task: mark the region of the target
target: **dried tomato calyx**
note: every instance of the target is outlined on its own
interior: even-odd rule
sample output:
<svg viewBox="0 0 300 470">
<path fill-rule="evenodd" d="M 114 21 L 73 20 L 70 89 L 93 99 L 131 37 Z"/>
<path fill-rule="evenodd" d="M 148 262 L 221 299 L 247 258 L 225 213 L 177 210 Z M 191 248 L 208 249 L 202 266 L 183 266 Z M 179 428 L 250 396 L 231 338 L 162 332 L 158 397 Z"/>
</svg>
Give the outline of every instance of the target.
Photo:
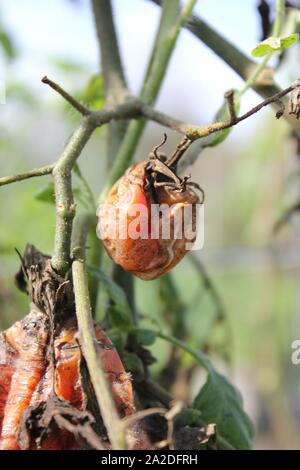
<svg viewBox="0 0 300 470">
<path fill-rule="evenodd" d="M 204 202 L 205 195 L 203 190 L 197 183 L 190 181 L 190 174 L 181 178 L 178 176 L 176 171 L 177 165 L 180 159 L 192 143 L 192 141 L 186 137 L 178 144 L 174 152 L 169 159 L 158 153 L 158 149 L 164 145 L 167 139 L 167 135 L 165 133 L 162 142 L 154 148 L 148 157 L 148 162 L 145 168 L 147 173 L 146 184 L 146 189 L 149 187 L 164 187 L 171 188 L 175 191 L 180 192 L 186 191 L 188 185 L 200 191 L 202 198 L 201 196 L 200 205 Z"/>
</svg>

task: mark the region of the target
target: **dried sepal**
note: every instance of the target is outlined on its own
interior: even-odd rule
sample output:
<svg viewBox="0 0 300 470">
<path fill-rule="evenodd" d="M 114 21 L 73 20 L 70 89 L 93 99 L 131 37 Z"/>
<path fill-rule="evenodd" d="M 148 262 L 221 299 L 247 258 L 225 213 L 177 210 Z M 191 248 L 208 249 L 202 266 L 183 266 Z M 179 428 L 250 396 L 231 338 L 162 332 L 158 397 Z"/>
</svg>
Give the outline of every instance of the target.
<svg viewBox="0 0 300 470">
<path fill-rule="evenodd" d="M 295 115 L 298 120 L 300 116 L 300 85 L 299 85 L 295 87 L 289 95 L 289 97 L 288 110 L 289 114 Z"/>
</svg>

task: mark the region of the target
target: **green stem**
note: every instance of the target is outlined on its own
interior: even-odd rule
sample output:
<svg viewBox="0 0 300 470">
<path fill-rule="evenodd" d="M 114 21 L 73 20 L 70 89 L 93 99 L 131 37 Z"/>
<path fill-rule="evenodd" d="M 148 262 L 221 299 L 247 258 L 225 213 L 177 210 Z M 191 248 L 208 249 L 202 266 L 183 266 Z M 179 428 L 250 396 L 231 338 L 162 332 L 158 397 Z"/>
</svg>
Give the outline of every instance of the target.
<svg viewBox="0 0 300 470">
<path fill-rule="evenodd" d="M 254 86 L 257 80 L 257 79 L 265 68 L 270 59 L 273 55 L 273 52 L 267 54 L 247 80 L 242 88 L 237 95 L 237 99 L 240 99 L 243 94 L 250 88 Z M 276 10 L 275 19 L 273 27 L 272 36 L 276 37 L 280 36 L 282 25 L 282 18 L 284 14 L 285 4 L 285 0 L 276 0 Z"/>
<path fill-rule="evenodd" d="M 0 178 L 0 186 L 2 186 L 28 179 L 35 177 L 47 175 L 51 174 L 53 170 L 54 166 L 54 164 L 35 169 L 29 171 L 25 173 L 11 176 L 7 176 Z"/>
<path fill-rule="evenodd" d="M 88 250 L 86 255 L 87 259 L 87 264 L 95 266 L 99 266 L 101 258 L 102 244 L 98 238 L 96 233 L 96 229 L 97 221 L 95 216 L 96 212 L 96 205 L 95 201 L 94 196 L 88 183 L 85 178 L 84 178 L 78 165 L 75 165 L 74 171 L 79 178 L 84 189 L 86 193 L 88 202 L 89 202 L 90 210 L 93 209 L 91 216 L 87 214 L 85 223 L 87 232 L 86 231 L 86 236 L 88 236 Z M 94 319 L 96 312 L 97 307 L 98 291 L 98 283 L 92 274 L 88 274 L 88 281 L 90 293 L 90 299 L 93 317 Z M 75 229 L 76 231 L 76 224 Z"/>
<path fill-rule="evenodd" d="M 113 16 L 112 6 L 110 0 L 92 0 L 93 9 L 100 53 L 101 68 L 104 79 L 104 85 L 106 104 L 109 106 L 114 106 L 121 102 L 128 94 L 128 90 L 124 73 Z M 127 121 L 118 121 L 112 120 L 108 125 L 106 153 L 107 170 L 111 170 L 112 162 L 116 155 L 127 128 Z M 91 230 L 89 238 L 91 246 L 91 252 L 89 258 L 90 265 L 97 266 L 101 264 L 103 248 L 96 235 L 96 231 Z M 94 277 L 90 275 L 89 280 L 91 295 L 91 301 L 94 318 L 96 315 L 97 307 L 98 293 L 100 286 Z"/>
<path fill-rule="evenodd" d="M 78 248 L 78 247 L 82 249 L 84 253 L 84 257 L 86 257 L 85 254 L 86 243 L 87 237 L 91 223 L 92 223 L 94 218 L 94 214 L 85 212 L 80 214 L 76 217 L 72 234 L 72 252 Z"/>
<path fill-rule="evenodd" d="M 254 87 L 255 82 L 256 83 L 257 79 L 261 74 L 265 68 L 272 55 L 272 53 L 268 53 L 260 63 L 255 69 L 248 79 L 247 79 L 245 83 L 240 91 L 236 93 L 236 97 L 237 101 L 243 96 L 248 89 Z"/>
<path fill-rule="evenodd" d="M 273 27 L 272 36 L 276 36 L 274 37 L 280 36 L 281 31 L 282 27 L 282 20 L 284 16 L 285 8 L 285 0 L 277 0 L 276 2 L 275 19 Z"/>
<path fill-rule="evenodd" d="M 135 304 L 134 285 L 134 277 L 132 274 L 125 271 L 123 269 L 120 265 L 114 263 L 113 267 L 113 271 L 112 275 L 113 279 L 123 290 L 126 296 L 131 311 L 134 324 L 138 324 L 138 317 Z"/>
<path fill-rule="evenodd" d="M 96 209 L 96 204 L 93 192 L 92 191 L 88 182 L 85 177 L 84 177 L 78 164 L 75 164 L 74 168 L 74 172 L 78 178 L 81 184 L 82 189 L 84 193 L 88 204 L 90 208 L 92 208 L 94 212 Z"/>
<path fill-rule="evenodd" d="M 195 0 L 189 0 L 180 12 L 179 7 L 179 1 L 177 0 L 170 2 L 166 0 L 163 3 L 161 18 L 157 33 L 143 83 L 140 95 L 143 100 L 148 104 L 153 104 L 156 99 L 166 72 L 172 52 L 173 52 L 181 27 L 190 14 L 195 3 Z"/>
<path fill-rule="evenodd" d="M 72 187 L 72 180 L 71 173 L 76 161 L 85 145 L 89 139 L 95 127 L 89 118 L 84 118 L 80 126 L 74 133 L 68 143 L 62 155 L 57 162 L 53 170 L 53 175 L 55 191 L 56 209 L 56 225 L 55 234 L 54 251 L 51 263 L 54 269 L 63 276 L 70 267 L 70 255 L 72 228 L 76 210 L 76 206 L 73 198 Z"/>
<path fill-rule="evenodd" d="M 88 257 L 88 265 L 93 266 L 99 267 L 101 263 L 103 251 L 103 244 L 99 239 L 96 234 L 96 227 L 97 221 L 94 221 L 90 226 L 88 238 L 88 244 L 89 248 Z M 100 319 L 97 315 L 98 296 L 99 290 L 99 283 L 97 279 L 93 275 L 89 273 L 88 276 L 89 282 L 90 298 L 93 318 L 100 321 Z"/>
<path fill-rule="evenodd" d="M 203 19 L 193 14 L 185 26 L 191 33 L 203 42 L 222 60 L 227 64 L 242 78 L 246 80 L 249 75 L 251 69 L 256 66 L 255 62 L 248 57 L 232 43 L 206 23 Z"/>
<path fill-rule="evenodd" d="M 147 104 L 153 104 L 157 97 L 181 28 L 187 20 L 195 4 L 195 0 L 189 0 L 182 9 L 174 22 L 174 10 L 177 15 L 177 10 L 176 6 L 180 3 L 177 0 L 172 3 L 168 1 L 164 1 L 160 23 L 154 44 L 152 53 L 142 87 L 140 95 L 142 100 Z M 107 182 L 100 196 L 99 201 L 102 202 L 110 188 L 114 183 L 124 172 L 131 162 L 140 139 L 146 124 L 144 118 L 130 123 L 124 139 L 121 144 Z"/>
<path fill-rule="evenodd" d="M 114 106 L 123 100 L 128 93 L 125 76 L 119 49 L 117 35 L 114 23 L 112 7 L 110 0 L 92 0 L 93 10 L 99 45 L 101 62 L 101 69 L 104 79 L 105 98 L 108 106 Z M 113 122 L 109 122 L 107 140 L 107 159 L 108 165 L 116 154 L 120 143 L 124 136 L 126 128 L 126 122 Z"/>
<path fill-rule="evenodd" d="M 150 396 L 155 398 L 157 400 L 162 404 L 168 408 L 171 407 L 172 402 L 174 401 L 174 397 L 166 390 L 159 384 L 155 382 L 149 377 L 137 384 L 137 388 L 141 390 L 141 393 L 150 395 Z"/>
<path fill-rule="evenodd" d="M 100 51 L 100 55 L 102 67 L 101 67 L 104 80 L 104 83 L 106 99 L 108 105 L 113 105 L 121 101 L 128 92 L 118 45 L 118 41 L 113 19 L 112 5 L 110 0 L 92 0 L 93 10 Z"/>
<path fill-rule="evenodd" d="M 121 144 L 115 160 L 112 167 L 106 183 L 100 195 L 99 199 L 99 203 L 103 202 L 108 192 L 121 175 L 123 174 L 131 162 L 138 143 L 142 134 L 145 124 L 145 120 L 141 120 L 137 121 L 133 121 L 130 123 L 124 138 Z"/>
<path fill-rule="evenodd" d="M 72 251 L 77 246 L 83 247 L 87 245 L 86 259 L 88 257 L 88 263 L 92 266 L 99 266 L 100 262 L 100 254 L 102 245 L 96 234 L 96 228 L 95 213 L 89 213 L 85 212 L 76 217 L 72 235 Z M 89 294 L 93 319 L 96 317 L 96 313 L 98 294 L 98 289 L 97 284 L 99 284 L 98 280 L 92 275 L 88 273 L 88 278 Z M 97 320 L 101 320 L 98 317 Z"/>
<path fill-rule="evenodd" d="M 81 114 L 84 116 L 88 116 L 92 112 L 90 110 L 83 105 L 59 85 L 51 80 L 46 76 L 44 76 L 41 80 L 43 83 L 48 85 L 64 98 L 69 104 Z"/>
<path fill-rule="evenodd" d="M 219 450 L 236 450 L 227 440 L 222 437 L 218 435 L 216 439 L 217 446 Z"/>
<path fill-rule="evenodd" d="M 209 372 L 210 372 L 211 368 L 211 366 L 208 360 L 204 354 L 199 351 L 196 351 L 191 347 L 187 344 L 172 336 L 167 335 L 163 334 L 165 333 L 157 332 L 157 337 L 158 337 L 169 342 L 178 348 L 184 351 L 193 357 L 203 368 Z"/>
<path fill-rule="evenodd" d="M 63 153 L 64 161 L 59 160 L 55 165 L 51 165 L 30 171 L 24 174 L 4 177 L 0 179 L 0 186 L 12 183 L 33 177 L 53 173 L 62 173 L 62 179 L 65 177 L 63 166 L 67 163 L 69 156 L 72 168 L 80 153 L 80 145 L 84 146 L 86 142 L 82 141 L 80 135 L 86 125 L 91 129 L 85 129 L 83 134 L 87 133 L 84 138 L 88 141 L 89 135 L 96 127 L 99 127 L 109 122 L 113 119 L 127 119 L 139 116 L 149 119 L 183 134 L 192 140 L 201 139 L 207 137 L 211 134 L 233 126 L 246 119 L 254 114 L 264 107 L 270 104 L 276 104 L 282 98 L 296 88 L 300 87 L 300 82 L 296 81 L 292 85 L 269 97 L 239 117 L 231 116 L 231 120 L 217 122 L 202 127 L 189 124 L 157 111 L 145 104 L 140 100 L 122 103 L 113 109 L 105 109 L 93 112 L 83 121 L 87 124 L 81 125 L 74 134 Z M 123 173 L 127 167 L 125 165 L 126 161 L 121 159 L 116 166 L 116 173 L 120 172 Z M 297 120 L 291 116 L 287 116 L 291 124 L 295 129 L 299 129 Z M 67 164 L 66 169 L 68 174 L 70 169 Z M 127 143 L 132 145 L 132 141 L 128 139 Z M 104 189 L 102 197 L 107 193 Z M 91 203 L 93 198 L 89 197 Z M 110 189 L 107 185 L 105 189 Z M 136 124 L 135 120 L 132 125 Z M 58 179 L 55 174 L 54 177 Z"/>
<path fill-rule="evenodd" d="M 73 253 L 74 260 L 72 266 L 73 281 L 76 306 L 76 310 L 80 340 L 92 383 L 99 406 L 104 423 L 106 427 L 113 450 L 121 450 L 126 448 L 126 439 L 125 430 L 118 415 L 112 395 L 111 387 L 107 380 L 106 376 L 97 348 L 97 339 L 96 339 L 90 304 L 87 278 L 84 259 L 84 248 L 82 245 L 74 248 Z"/>
<path fill-rule="evenodd" d="M 133 119 L 139 116 L 144 116 L 143 120 L 148 119 L 154 121 L 183 134 L 192 140 L 200 139 L 207 137 L 211 134 L 233 126 L 257 112 L 264 107 L 270 104 L 274 104 L 278 106 L 278 100 L 282 98 L 300 85 L 298 80 L 289 87 L 269 97 L 241 116 L 237 117 L 231 115 L 231 120 L 217 122 L 203 127 L 192 125 L 171 117 L 155 110 L 138 99 L 128 100 L 111 109 L 104 109 L 97 111 L 91 112 L 88 117 L 84 118 L 83 123 L 74 133 L 63 154 L 56 164 L 32 170 L 24 174 L 4 177 L 0 179 L 0 186 L 12 183 L 33 177 L 49 174 L 53 171 L 54 178 L 58 185 L 64 185 L 63 181 L 66 176 L 70 177 L 70 168 L 72 169 L 83 147 L 89 138 L 94 129 L 108 123 L 112 120 Z M 117 173 L 123 173 L 127 167 L 125 164 L 127 159 L 119 159 L 110 179 L 114 180 Z M 289 115 L 287 118 L 295 129 L 299 131 L 298 120 Z M 124 137 L 127 144 L 127 152 L 133 143 L 131 139 Z M 100 197 L 104 197 L 110 185 L 107 185 Z M 137 124 L 135 120 L 131 125 Z"/>
<path fill-rule="evenodd" d="M 256 63 L 248 57 L 239 49 L 233 44 L 207 24 L 203 19 L 193 14 L 184 26 L 193 34 L 205 44 L 222 60 L 240 76 L 243 80 L 247 81 L 251 76 L 255 68 L 256 70 Z M 251 81 L 252 83 L 250 86 L 260 95 L 265 98 L 271 96 L 280 91 L 280 87 L 274 82 L 271 84 L 265 84 Z M 289 116 L 285 115 L 285 119 L 287 119 L 293 127 L 294 129 L 299 131 L 299 126 L 295 120 L 291 121 Z M 160 6 L 161 2 L 158 0 L 151 0 Z"/>
</svg>

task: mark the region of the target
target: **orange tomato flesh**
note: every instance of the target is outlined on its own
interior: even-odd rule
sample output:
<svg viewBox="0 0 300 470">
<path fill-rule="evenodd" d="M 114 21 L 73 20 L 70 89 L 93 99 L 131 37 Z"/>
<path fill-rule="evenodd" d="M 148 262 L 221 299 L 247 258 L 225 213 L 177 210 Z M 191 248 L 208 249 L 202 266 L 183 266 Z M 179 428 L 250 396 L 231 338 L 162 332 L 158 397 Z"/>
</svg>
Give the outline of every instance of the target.
<svg viewBox="0 0 300 470">
<path fill-rule="evenodd" d="M 55 357 L 55 375 L 47 353 L 50 337 L 48 323 L 43 313 L 35 310 L 0 335 L 0 450 L 19 450 L 18 434 L 23 412 L 29 406 L 35 407 L 42 402 L 46 402 L 53 390 L 58 398 L 67 401 L 76 408 L 82 410 L 86 409 L 86 397 L 81 385 L 80 366 L 82 355 L 77 338 L 77 328 L 73 321 L 69 322 L 61 331 L 55 339 L 54 345 Z M 99 344 L 99 353 L 109 381 L 112 387 L 112 394 L 121 418 L 135 413 L 134 397 L 130 376 L 126 372 L 119 356 L 113 345 L 100 326 L 96 326 L 96 334 Z M 47 437 L 39 449 L 46 450 L 81 449 L 80 445 L 72 434 L 65 430 L 60 430 L 56 435 Z M 131 448 L 147 449 L 151 448 L 150 440 L 141 426 L 137 423 L 130 431 Z M 30 449 L 37 449 L 36 444 L 32 442 Z"/>
</svg>

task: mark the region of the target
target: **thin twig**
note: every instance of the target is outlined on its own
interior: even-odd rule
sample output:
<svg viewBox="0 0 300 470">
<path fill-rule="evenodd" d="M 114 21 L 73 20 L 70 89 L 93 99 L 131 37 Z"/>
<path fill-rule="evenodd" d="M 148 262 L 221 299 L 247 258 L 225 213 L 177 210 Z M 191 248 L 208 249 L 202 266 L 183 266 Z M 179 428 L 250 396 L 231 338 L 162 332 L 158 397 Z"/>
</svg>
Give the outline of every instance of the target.
<svg viewBox="0 0 300 470">
<path fill-rule="evenodd" d="M 149 105 L 153 104 L 157 97 L 178 38 L 181 28 L 185 23 L 189 17 L 196 0 L 188 0 L 182 9 L 177 12 L 178 1 L 168 2 L 164 2 L 160 19 L 160 22 L 154 42 L 140 94 L 140 98 Z M 101 202 L 111 187 L 133 160 L 134 154 L 144 130 L 146 123 L 145 118 L 131 123 L 121 144 L 113 164 L 107 183 L 104 188 L 99 197 L 99 201 Z"/>
<path fill-rule="evenodd" d="M 54 419 L 59 427 L 67 430 L 74 435 L 81 437 L 96 450 L 108 450 L 104 446 L 99 437 L 95 432 L 90 424 L 84 424 L 79 426 L 74 424 L 59 413 L 54 415 Z"/>
<path fill-rule="evenodd" d="M 147 392 L 153 397 L 162 403 L 168 409 L 172 407 L 172 403 L 176 403 L 175 398 L 166 390 L 158 384 L 149 378 L 144 381 L 140 384 L 141 389 Z M 217 446 L 221 449 L 228 449 L 235 450 L 227 441 L 217 434 L 216 437 L 216 442 Z M 199 422 L 197 427 L 203 427 L 207 425 L 207 423 Z M 165 440 L 166 446 L 168 444 Z M 133 415 L 133 418 L 137 415 Z M 138 416 L 139 418 L 139 411 Z M 157 409 L 160 410 L 160 408 Z"/>
<path fill-rule="evenodd" d="M 299 87 L 300 87 L 300 80 L 298 80 L 290 86 L 268 98 L 241 116 L 237 117 L 236 123 L 238 123 L 246 119 L 252 115 L 259 111 L 264 107 L 269 105 L 273 103 L 278 103 L 279 100 L 283 97 L 291 92 L 295 89 Z"/>
<path fill-rule="evenodd" d="M 82 104 L 67 92 L 59 85 L 50 79 L 46 76 L 44 76 L 41 80 L 43 83 L 48 85 L 58 93 L 74 108 L 81 114 L 84 116 L 90 115 L 91 111 Z"/>
<path fill-rule="evenodd" d="M 91 112 L 84 122 L 74 134 L 67 146 L 62 156 L 55 165 L 51 165 L 30 171 L 24 174 L 4 177 L 0 179 L 0 186 L 33 177 L 49 174 L 60 166 L 59 162 L 68 160 L 67 155 L 71 152 L 72 168 L 74 164 L 87 140 L 94 129 L 108 123 L 112 120 L 122 120 L 140 117 L 144 117 L 176 131 L 186 136 L 191 140 L 195 140 L 206 137 L 221 130 L 229 128 L 248 118 L 262 109 L 262 108 L 274 103 L 280 103 L 280 99 L 300 86 L 300 82 L 298 79 L 294 84 L 266 99 L 242 115 L 237 117 L 233 123 L 231 118 L 228 122 L 217 122 L 202 127 L 187 123 L 171 117 L 165 114 L 155 110 L 138 98 L 129 98 L 124 102 L 110 109 L 105 108 L 100 110 Z M 84 127 L 85 142 L 81 146 L 79 133 L 80 135 Z M 121 165 L 123 168 L 123 160 Z"/>
<path fill-rule="evenodd" d="M 233 123 L 231 119 L 225 122 L 216 122 L 206 126 L 196 126 L 174 119 L 167 115 L 156 111 L 152 108 L 144 104 L 142 107 L 142 114 L 152 120 L 177 131 L 187 136 L 189 139 L 194 140 L 208 136 L 221 130 L 229 128 L 248 118 L 259 111 L 263 108 L 273 103 L 277 103 L 284 96 L 288 94 L 296 88 L 300 86 L 300 82 L 299 80 L 285 89 L 266 99 L 242 115 L 235 118 Z"/>
<path fill-rule="evenodd" d="M 205 267 L 198 257 L 190 253 L 189 260 L 198 271 L 202 278 L 204 287 L 210 295 L 212 301 L 215 308 L 215 312 L 213 322 L 219 323 L 224 321 L 225 333 L 226 337 L 224 338 L 223 347 L 223 357 L 228 363 L 231 367 L 231 352 L 228 346 L 232 344 L 232 328 L 230 323 L 228 320 L 228 315 L 222 298 L 214 282 L 209 275 Z"/>
<path fill-rule="evenodd" d="M 298 81 L 292 85 L 270 97 L 260 103 L 242 115 L 237 117 L 234 123 L 230 121 L 226 122 L 217 122 L 207 126 L 201 128 L 197 127 L 186 129 L 186 135 L 192 140 L 204 137 L 221 130 L 227 129 L 243 121 L 259 111 L 263 108 L 273 103 L 278 103 L 278 100 L 292 91 L 296 88 L 300 86 L 300 82 Z"/>
<path fill-rule="evenodd" d="M 230 119 L 231 123 L 233 124 L 235 123 L 237 118 L 235 109 L 234 94 L 234 90 L 229 90 L 224 94 L 224 98 L 227 100 Z"/>
<path fill-rule="evenodd" d="M 165 441 L 163 441 L 164 445 L 163 446 L 164 448 L 167 444 L 170 450 L 174 450 L 173 438 L 174 428 L 174 418 L 182 411 L 183 407 L 183 403 L 175 400 L 170 404 L 170 409 L 163 408 L 159 407 L 155 407 L 144 410 L 138 411 L 133 415 L 126 417 L 122 420 L 122 425 L 126 428 L 133 425 L 136 422 L 147 417 L 157 414 L 162 415 L 166 419 L 167 423 L 167 437 Z M 158 443 L 159 448 L 161 443 Z"/>
<path fill-rule="evenodd" d="M 169 408 L 172 401 L 174 401 L 174 397 L 166 390 L 160 385 L 152 380 L 149 376 L 139 384 L 137 384 L 137 387 L 141 389 L 142 391 L 147 393 L 156 399 L 165 406 Z"/>
<path fill-rule="evenodd" d="M 222 60 L 244 80 L 247 82 L 247 88 L 251 87 L 255 91 L 264 98 L 269 97 L 280 91 L 280 87 L 276 84 L 274 80 L 265 80 L 262 71 L 264 67 L 260 64 L 258 65 L 233 44 L 207 24 L 203 19 L 193 13 L 188 20 L 183 26 L 187 29 L 205 44 Z M 290 119 L 289 115 L 285 113 L 284 117 L 289 123 L 292 128 L 298 133 L 300 132 L 300 122 L 294 119 Z M 161 7 L 161 0 L 150 0 Z M 275 101 L 272 106 L 277 107 L 277 103 Z M 256 73 L 259 66 L 260 68 L 258 75 Z M 269 68 L 271 73 L 273 69 Z"/>
<path fill-rule="evenodd" d="M 113 11 L 113 6 L 111 0 L 92 0 L 92 7 L 98 42 L 98 46 L 100 54 L 101 71 L 104 81 L 104 92 L 106 105 L 110 107 L 115 106 L 126 99 L 129 94 L 128 90 L 118 42 L 117 32 L 115 26 Z M 127 130 L 128 120 L 111 120 L 108 125 L 106 137 L 106 170 L 110 171 L 112 164 Z M 96 234 L 96 229 L 90 232 L 90 241 L 92 248 L 89 253 L 89 262 L 93 265 L 101 266 L 103 258 L 103 245 L 99 243 Z M 95 278 L 91 277 L 90 281 L 91 291 L 91 302 L 94 315 L 96 314 L 97 299 L 100 286 Z M 133 275 L 124 272 L 124 276 L 131 278 Z"/>
<path fill-rule="evenodd" d="M 211 279 L 206 270 L 203 264 L 196 256 L 190 255 L 189 259 L 197 270 L 199 271 L 203 280 L 204 287 L 209 291 L 214 304 L 216 309 L 217 316 L 217 320 L 220 321 L 224 320 L 226 317 L 226 310 L 221 297 L 214 283 Z"/>
<path fill-rule="evenodd" d="M 167 437 L 167 441 L 169 445 L 169 449 L 171 450 L 175 450 L 173 439 L 174 429 L 174 420 L 177 415 L 182 411 L 183 407 L 183 403 L 179 401 L 175 401 L 172 406 L 172 407 L 165 415 L 165 417 L 167 421 L 168 426 Z"/>
<path fill-rule="evenodd" d="M 132 415 L 125 417 L 122 421 L 122 425 L 126 428 L 130 427 L 138 421 L 150 416 L 157 414 L 163 415 L 163 416 L 169 411 L 165 408 L 159 407 L 152 407 L 154 408 L 149 408 L 144 410 L 138 411 Z"/>
<path fill-rule="evenodd" d="M 121 450 L 126 448 L 126 438 L 125 429 L 118 415 L 112 395 L 111 387 L 107 380 L 105 372 L 98 351 L 97 343 L 91 311 L 87 278 L 85 267 L 84 247 L 85 243 L 81 246 L 74 247 L 73 254 L 74 260 L 72 264 L 72 269 L 76 308 L 76 312 L 81 345 L 86 362 L 104 423 L 106 427 L 113 450 Z"/>
<path fill-rule="evenodd" d="M 276 234 L 283 228 L 283 226 L 287 224 L 295 213 L 299 213 L 300 209 L 300 203 L 298 200 L 298 202 L 294 204 L 286 210 L 276 222 L 272 231 Z"/>
<path fill-rule="evenodd" d="M 46 166 L 31 170 L 25 173 L 11 176 L 7 176 L 0 178 L 0 186 L 2 186 L 16 182 L 17 182 L 35 177 L 47 175 L 51 174 L 53 170 L 54 166 L 55 165 L 49 165 L 47 166 Z"/>
<path fill-rule="evenodd" d="M 97 127 L 114 120 L 125 119 L 142 116 L 179 132 L 185 135 L 192 140 L 205 137 L 211 134 L 233 126 L 246 119 L 259 111 L 264 107 L 274 103 L 278 104 L 280 99 L 300 86 L 300 81 L 298 80 L 288 87 L 269 97 L 242 115 L 234 118 L 234 121 L 230 120 L 226 122 L 216 122 L 206 126 L 196 126 L 173 118 L 165 114 L 155 110 L 138 98 L 131 98 L 113 108 L 108 109 L 106 108 L 91 113 L 91 118 Z M 233 101 L 231 97 L 227 98 Z"/>
</svg>

